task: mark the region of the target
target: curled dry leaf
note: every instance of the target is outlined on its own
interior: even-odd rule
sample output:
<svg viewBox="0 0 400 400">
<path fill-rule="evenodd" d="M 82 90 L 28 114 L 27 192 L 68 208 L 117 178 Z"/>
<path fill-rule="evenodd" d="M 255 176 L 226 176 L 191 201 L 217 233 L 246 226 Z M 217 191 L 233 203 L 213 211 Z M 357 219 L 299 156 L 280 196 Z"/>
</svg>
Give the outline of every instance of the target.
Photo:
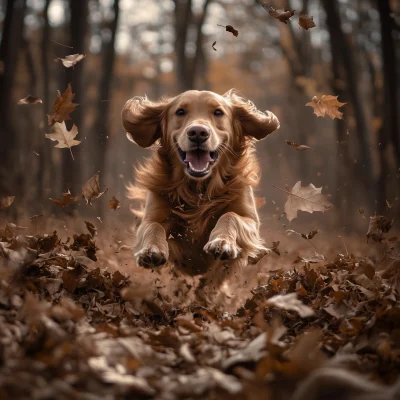
<svg viewBox="0 0 400 400">
<path fill-rule="evenodd" d="M 286 24 L 294 14 L 295 10 L 276 9 L 267 5 L 268 4 L 263 4 L 264 10 L 268 11 L 269 15 L 282 22 Z"/>
<path fill-rule="evenodd" d="M 17 103 L 19 105 L 24 105 L 37 104 L 42 103 L 42 99 L 41 99 L 38 97 L 34 97 L 30 95 L 28 95 L 28 96 L 24 98 L 19 100 Z"/>
<path fill-rule="evenodd" d="M 55 58 L 54 62 L 61 62 L 66 68 L 70 68 L 74 66 L 78 63 L 84 58 L 86 57 L 86 55 L 80 54 L 72 54 L 74 55 L 69 55 L 64 58 Z"/>
<path fill-rule="evenodd" d="M 92 205 L 91 201 L 94 199 L 101 197 L 107 190 L 100 192 L 99 177 L 100 172 L 97 172 L 96 174 L 85 183 L 82 189 L 82 194 L 86 201 L 87 205 Z"/>
<path fill-rule="evenodd" d="M 5 196 L 0 198 L 0 208 L 3 209 L 10 207 L 13 202 L 15 198 L 15 196 Z"/>
<path fill-rule="evenodd" d="M 295 143 L 288 140 L 286 140 L 286 142 L 289 146 L 293 147 L 297 150 L 299 151 L 303 151 L 311 149 L 312 148 L 306 145 L 300 145 Z"/>
<path fill-rule="evenodd" d="M 389 209 L 393 208 L 394 204 L 395 203 L 393 203 L 388 199 L 386 199 L 386 205 L 388 209 Z"/>
<path fill-rule="evenodd" d="M 218 23 L 218 26 L 224 27 L 226 30 L 227 31 L 231 33 L 236 37 L 240 34 L 239 33 L 232 25 L 225 25 L 227 26 L 219 25 Z"/>
<path fill-rule="evenodd" d="M 338 110 L 339 106 L 340 107 L 348 103 L 342 103 L 337 100 L 338 96 L 328 95 L 323 95 L 319 98 L 316 96 L 313 97 L 311 102 L 307 102 L 306 106 L 311 106 L 314 110 L 314 114 L 319 117 L 323 117 L 328 116 L 332 119 L 336 118 L 341 119 L 343 118 L 343 113 Z"/>
<path fill-rule="evenodd" d="M 370 217 L 370 221 L 367 234 L 366 233 L 367 242 L 370 238 L 376 242 L 381 242 L 383 239 L 383 233 L 388 233 L 392 227 L 395 219 L 389 219 L 384 216 L 378 216 L 374 215 L 376 216 Z"/>
<path fill-rule="evenodd" d="M 299 15 L 299 24 L 303 29 L 308 30 L 314 27 L 316 27 L 316 25 L 313 20 L 313 16 L 309 16 L 305 11 L 306 10 L 302 10 Z"/>
<path fill-rule="evenodd" d="M 279 254 L 281 254 L 279 249 L 280 241 L 273 241 L 272 244 L 271 250 L 276 254 L 279 256 L 281 255 Z"/>
<path fill-rule="evenodd" d="M 69 83 L 68 86 L 64 93 L 61 95 L 60 91 L 57 91 L 57 98 L 54 104 L 53 109 L 53 114 L 47 115 L 48 119 L 48 125 L 51 126 L 58 122 L 60 123 L 66 120 L 70 120 L 70 115 L 76 108 L 79 104 L 71 102 L 75 96 L 72 92 L 72 88 Z"/>
<path fill-rule="evenodd" d="M 111 209 L 116 210 L 120 208 L 120 202 L 114 195 L 111 200 L 109 200 L 108 204 Z"/>
<path fill-rule="evenodd" d="M 313 239 L 314 236 L 319 232 L 318 229 L 312 229 L 308 234 L 300 233 L 294 230 L 290 229 L 286 230 L 287 235 L 294 234 L 298 235 L 307 240 L 309 240 Z"/>
<path fill-rule="evenodd" d="M 75 138 L 78 134 L 78 129 L 74 124 L 69 132 L 66 127 L 65 122 L 59 123 L 56 122 L 51 129 L 51 132 L 45 134 L 45 137 L 53 141 L 58 141 L 58 144 L 54 147 L 59 148 L 68 148 L 70 151 L 73 160 L 74 158 L 71 148 L 80 144 L 82 142 L 79 140 L 75 140 Z"/>
<path fill-rule="evenodd" d="M 61 208 L 65 207 L 66 206 L 79 200 L 80 196 L 72 196 L 70 191 L 69 190 L 65 192 L 64 192 L 60 198 L 58 199 L 54 199 L 50 198 L 51 201 L 56 205 Z"/>
<path fill-rule="evenodd" d="M 289 194 L 287 202 L 285 203 L 284 210 L 289 221 L 290 221 L 297 217 L 297 213 L 299 210 L 311 213 L 318 211 L 324 212 L 333 207 L 332 203 L 328 200 L 326 195 L 322 194 L 322 188 L 316 188 L 312 183 L 305 187 L 301 187 L 301 181 L 298 181 L 291 190 L 290 192 L 274 186 L 276 188 Z"/>
<path fill-rule="evenodd" d="M 213 50 L 216 51 L 218 50 L 216 49 L 215 46 L 217 43 L 217 41 L 214 41 L 212 45 Z"/>
<path fill-rule="evenodd" d="M 88 230 L 92 237 L 93 238 L 97 233 L 97 229 L 94 224 L 88 221 L 85 221 L 86 226 Z"/>
<path fill-rule="evenodd" d="M 314 311 L 311 307 L 307 306 L 300 301 L 297 297 L 297 293 L 290 293 L 283 295 L 277 295 L 272 297 L 265 302 L 265 305 L 274 306 L 286 310 L 295 311 L 303 318 L 309 317 L 314 315 Z"/>
</svg>

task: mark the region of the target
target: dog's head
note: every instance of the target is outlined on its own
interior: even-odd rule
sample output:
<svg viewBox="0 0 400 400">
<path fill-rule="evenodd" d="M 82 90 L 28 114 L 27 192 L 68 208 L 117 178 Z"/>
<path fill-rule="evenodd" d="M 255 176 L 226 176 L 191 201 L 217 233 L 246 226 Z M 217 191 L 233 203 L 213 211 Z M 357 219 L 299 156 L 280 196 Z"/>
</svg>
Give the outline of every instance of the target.
<svg viewBox="0 0 400 400">
<path fill-rule="evenodd" d="M 222 96 L 209 91 L 199 91 L 191 90 L 169 99 L 164 99 L 158 102 L 152 102 L 145 98 L 133 98 L 126 103 L 122 112 L 122 120 L 128 139 L 143 147 L 149 147 L 158 140 L 176 163 L 178 168 L 183 168 L 192 179 L 201 179 L 209 176 L 214 166 L 218 164 L 223 158 L 235 153 L 249 138 L 262 139 L 280 127 L 276 116 L 268 110 L 264 113 L 259 111 L 252 102 L 243 99 L 232 90 Z"/>
</svg>

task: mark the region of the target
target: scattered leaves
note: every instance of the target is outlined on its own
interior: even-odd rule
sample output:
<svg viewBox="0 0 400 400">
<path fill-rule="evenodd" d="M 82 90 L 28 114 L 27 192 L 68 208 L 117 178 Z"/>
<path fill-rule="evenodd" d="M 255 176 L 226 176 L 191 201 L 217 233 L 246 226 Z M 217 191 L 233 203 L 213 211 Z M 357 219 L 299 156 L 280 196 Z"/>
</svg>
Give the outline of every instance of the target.
<svg viewBox="0 0 400 400">
<path fill-rule="evenodd" d="M 85 55 L 81 54 L 72 54 L 74 55 L 69 55 L 63 58 L 55 58 L 54 62 L 60 62 L 65 66 L 63 67 L 69 68 L 73 67 L 78 63 L 84 58 L 86 57 Z"/>
<path fill-rule="evenodd" d="M 100 197 L 108 190 L 106 188 L 106 190 L 102 192 L 100 191 L 99 178 L 100 171 L 99 171 L 91 178 L 85 183 L 82 189 L 82 194 L 86 201 L 87 205 L 92 205 L 91 201 Z"/>
<path fill-rule="evenodd" d="M 45 137 L 53 141 L 58 141 L 58 144 L 54 147 L 59 148 L 68 148 L 70 151 L 72 159 L 74 158 L 72 151 L 72 147 L 80 144 L 82 142 L 79 140 L 75 140 L 75 138 L 78 134 L 78 129 L 74 124 L 69 132 L 68 132 L 65 122 L 60 123 L 56 122 L 52 127 L 50 133 L 45 133 Z"/>
<path fill-rule="evenodd" d="M 271 16 L 286 24 L 294 14 L 295 10 L 276 9 L 265 4 L 263 4 L 263 6 L 269 14 Z"/>
<path fill-rule="evenodd" d="M 302 10 L 299 15 L 299 26 L 306 30 L 308 30 L 314 27 L 316 27 L 316 25 L 313 20 L 313 16 L 309 16 L 305 11 L 306 10 Z"/>
<path fill-rule="evenodd" d="M 50 198 L 51 201 L 56 205 L 61 208 L 65 207 L 66 206 L 79 200 L 80 198 L 80 196 L 72 196 L 70 191 L 68 189 L 66 192 L 62 193 L 62 196 L 58 199 L 54 199 Z"/>
<path fill-rule="evenodd" d="M 286 142 L 289 146 L 293 147 L 297 150 L 299 151 L 303 151 L 311 149 L 312 148 L 306 145 L 300 145 L 295 143 L 288 140 L 286 140 Z"/>
<path fill-rule="evenodd" d="M 48 125 L 51 126 L 58 122 L 61 123 L 66 120 L 70 120 L 70 115 L 76 108 L 79 104 L 71 102 L 75 96 L 72 92 L 72 88 L 69 83 L 68 86 L 64 93 L 61 95 L 60 91 L 57 91 L 57 98 L 54 104 L 53 109 L 53 114 L 49 115 L 48 113 Z"/>
<path fill-rule="evenodd" d="M 305 105 L 314 108 L 314 114 L 319 117 L 323 117 L 328 116 L 332 119 L 338 118 L 342 119 L 344 114 L 337 109 L 343 106 L 348 103 L 342 103 L 337 100 L 338 96 L 328 95 L 323 95 L 319 98 L 316 96 L 313 97 L 311 102 L 309 102 Z"/>
<path fill-rule="evenodd" d="M 14 200 L 15 200 L 15 196 L 5 196 L 0 198 L 0 208 L 3 209 L 10 207 Z"/>
<path fill-rule="evenodd" d="M 42 99 L 41 99 L 38 97 L 34 97 L 30 95 L 28 95 L 28 96 L 24 98 L 19 100 L 17 103 L 19 105 L 24 105 L 37 104 L 42 103 Z"/>
<path fill-rule="evenodd" d="M 227 30 L 225 31 L 232 33 L 236 38 L 239 34 L 239 33 L 234 27 L 230 25 L 225 25 L 227 26 L 219 25 L 219 24 L 217 25 L 223 27 Z"/>
<path fill-rule="evenodd" d="M 120 207 L 120 202 L 114 195 L 111 200 L 110 199 L 108 203 L 110 208 L 114 210 L 118 210 Z"/>
</svg>

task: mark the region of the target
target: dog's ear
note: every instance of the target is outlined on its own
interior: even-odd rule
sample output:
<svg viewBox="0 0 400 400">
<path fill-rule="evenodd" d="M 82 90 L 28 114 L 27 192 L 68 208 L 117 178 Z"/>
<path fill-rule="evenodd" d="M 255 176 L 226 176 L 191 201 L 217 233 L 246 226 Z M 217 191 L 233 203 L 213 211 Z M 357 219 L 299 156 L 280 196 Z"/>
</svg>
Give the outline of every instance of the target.
<svg viewBox="0 0 400 400">
<path fill-rule="evenodd" d="M 237 95 L 234 90 L 230 90 L 222 96 L 231 104 L 234 118 L 238 127 L 241 131 L 243 135 L 253 137 L 259 141 L 276 130 L 279 129 L 280 125 L 279 121 L 275 114 L 269 111 L 260 112 L 252 102 Z"/>
<path fill-rule="evenodd" d="M 124 106 L 122 112 L 122 123 L 128 139 L 140 146 L 145 148 L 151 146 L 157 139 L 161 138 L 162 132 L 162 124 L 164 116 L 170 100 L 168 99 L 164 99 L 158 102 L 153 102 L 147 99 L 147 97 L 136 97 L 127 101 Z"/>
</svg>

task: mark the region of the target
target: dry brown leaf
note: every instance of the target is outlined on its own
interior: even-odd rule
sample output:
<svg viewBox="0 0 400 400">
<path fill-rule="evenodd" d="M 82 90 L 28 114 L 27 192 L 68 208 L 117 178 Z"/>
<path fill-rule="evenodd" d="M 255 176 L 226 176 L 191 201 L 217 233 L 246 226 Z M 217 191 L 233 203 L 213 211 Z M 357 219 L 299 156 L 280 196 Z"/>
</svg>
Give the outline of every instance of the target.
<svg viewBox="0 0 400 400">
<path fill-rule="evenodd" d="M 266 301 L 265 305 L 274 306 L 286 310 L 296 311 L 302 318 L 309 317 L 314 315 L 314 310 L 308 306 L 302 303 L 297 297 L 297 293 L 291 293 L 283 295 L 277 295 L 270 298 Z"/>
<path fill-rule="evenodd" d="M 299 15 L 299 24 L 303 29 L 308 30 L 314 27 L 316 27 L 316 25 L 313 20 L 313 16 L 309 16 L 305 11 L 306 10 L 302 10 Z"/>
<path fill-rule="evenodd" d="M 319 117 L 323 117 L 328 116 L 332 119 L 336 118 L 341 119 L 343 118 L 343 113 L 338 110 L 339 106 L 340 107 L 348 103 L 342 103 L 337 100 L 338 96 L 328 95 L 323 95 L 319 98 L 316 96 L 313 97 L 311 102 L 307 102 L 306 106 L 311 106 L 314 110 L 314 114 Z"/>
<path fill-rule="evenodd" d="M 73 160 L 74 158 L 71 148 L 80 144 L 82 142 L 79 140 L 75 140 L 75 138 L 78 134 L 78 129 L 74 124 L 69 132 L 66 127 L 65 122 L 60 123 L 56 122 L 51 129 L 51 132 L 45 134 L 45 137 L 53 141 L 58 141 L 58 144 L 54 147 L 59 148 L 68 148 L 70 151 Z"/>
<path fill-rule="evenodd" d="M 99 177 L 100 172 L 97 172 L 96 174 L 85 183 L 82 189 L 82 194 L 86 201 L 87 205 L 92 205 L 91 201 L 94 199 L 101 197 L 107 190 L 100 192 Z"/>
<path fill-rule="evenodd" d="M 0 208 L 3 209 L 10 207 L 10 206 L 13 202 L 15 198 L 15 196 L 5 196 L 0 198 Z"/>
<path fill-rule="evenodd" d="M 54 199 L 50 198 L 51 201 L 57 206 L 62 208 L 70 204 L 79 200 L 80 196 L 72 196 L 70 191 L 69 190 L 66 192 L 62 193 L 62 197 L 61 197 L 58 199 Z"/>
<path fill-rule="evenodd" d="M 393 208 L 394 204 L 395 203 L 393 203 L 388 199 L 386 199 L 386 205 L 388 209 L 389 209 Z"/>
<path fill-rule="evenodd" d="M 74 66 L 78 63 L 84 58 L 86 57 L 86 55 L 80 54 L 72 54 L 74 55 L 69 55 L 63 58 L 58 58 L 58 57 L 53 60 L 56 62 L 61 62 L 66 68 L 70 68 Z"/>
<path fill-rule="evenodd" d="M 277 9 L 270 7 L 266 4 L 263 4 L 264 10 L 268 11 L 269 15 L 282 22 L 286 24 L 294 14 L 296 10 L 291 10 Z"/>
<path fill-rule="evenodd" d="M 293 147 L 297 150 L 299 151 L 303 151 L 311 149 L 312 148 L 306 145 L 300 145 L 295 143 L 288 140 L 286 140 L 286 142 L 289 146 Z"/>
<path fill-rule="evenodd" d="M 17 103 L 19 105 L 24 105 L 37 104 L 42 103 L 42 99 L 41 99 L 38 97 L 34 97 L 30 95 L 28 95 L 28 96 L 24 98 L 19 100 Z"/>
<path fill-rule="evenodd" d="M 48 113 L 48 125 L 51 126 L 55 124 L 56 122 L 60 123 L 66 120 L 70 120 L 70 114 L 74 111 L 78 104 L 72 102 L 75 96 L 72 92 L 72 88 L 69 83 L 68 86 L 64 93 L 61 95 L 60 91 L 57 91 L 57 98 L 54 104 L 53 109 L 53 114 L 49 115 Z"/>
<path fill-rule="evenodd" d="M 92 237 L 93 238 L 97 233 L 97 229 L 94 224 L 88 221 L 85 221 L 86 226 Z"/>
<path fill-rule="evenodd" d="M 212 45 L 212 49 L 215 51 L 217 51 L 217 48 L 216 50 L 215 46 L 217 43 L 217 41 L 214 41 Z"/>
<path fill-rule="evenodd" d="M 109 200 L 108 204 L 111 209 L 116 210 L 120 208 L 120 202 L 114 195 L 111 200 Z"/>
<path fill-rule="evenodd" d="M 226 30 L 227 31 L 231 33 L 236 37 L 240 34 L 239 33 L 232 25 L 225 25 L 227 26 L 219 25 L 218 23 L 218 26 L 224 27 Z"/>
<path fill-rule="evenodd" d="M 381 242 L 383 239 L 383 233 L 389 232 L 393 225 L 395 219 L 391 219 L 391 220 L 384 216 L 378 216 L 374 215 L 376 216 L 370 217 L 370 221 L 367 234 L 366 233 L 367 242 L 370 238 L 376 242 Z"/>
<path fill-rule="evenodd" d="M 289 221 L 290 221 L 297 217 L 297 213 L 299 210 L 311 213 L 318 211 L 324 212 L 334 206 L 328 200 L 326 195 L 322 194 L 322 188 L 316 188 L 312 183 L 305 187 L 301 187 L 301 181 L 298 181 L 291 190 L 290 192 L 287 191 L 275 186 L 274 187 L 289 194 L 288 200 L 285 204 L 284 209 L 286 215 Z"/>
</svg>

